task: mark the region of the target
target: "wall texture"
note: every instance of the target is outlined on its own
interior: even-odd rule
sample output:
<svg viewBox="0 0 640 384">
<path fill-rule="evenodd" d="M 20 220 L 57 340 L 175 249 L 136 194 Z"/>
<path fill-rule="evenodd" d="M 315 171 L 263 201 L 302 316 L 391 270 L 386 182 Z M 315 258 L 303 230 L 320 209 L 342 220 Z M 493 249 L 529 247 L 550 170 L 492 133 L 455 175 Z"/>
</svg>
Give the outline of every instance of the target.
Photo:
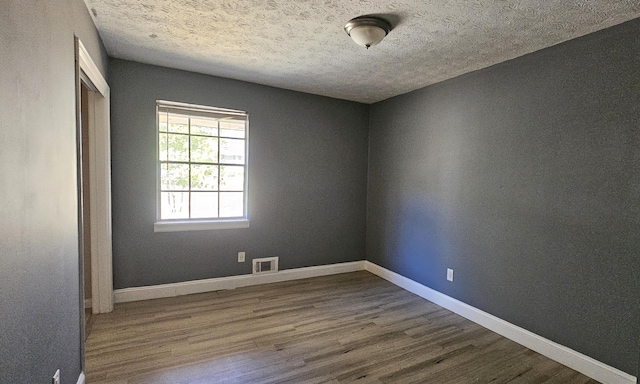
<svg viewBox="0 0 640 384">
<path fill-rule="evenodd" d="M 3 0 L 0 7 L 0 146 L 0 276 L 0 383 L 49 383 L 56 369 L 61 369 L 62 384 L 75 384 L 81 371 L 80 308 L 76 165 L 76 107 L 74 35 L 78 35 L 106 76 L 106 55 L 83 0 L 45 0 L 37 1 Z"/>
<path fill-rule="evenodd" d="M 114 59 L 109 64 L 112 101 L 112 166 L 114 287 L 119 288 L 168 283 L 251 273 L 250 258 L 279 256 L 281 269 L 363 260 L 365 255 L 365 238 L 368 105 L 361 104 L 170 69 Z M 153 224 L 156 220 L 156 128 L 155 103 L 158 99 L 244 110 L 250 115 L 249 163 L 249 207 L 250 229 L 154 233 Z M 247 263 L 237 263 L 237 251 L 247 251 Z"/>
<path fill-rule="evenodd" d="M 634 375 L 638 374 L 638 314 L 640 227 L 640 64 L 640 21 L 634 21 L 373 105 L 371 109 L 367 226 L 367 259 L 524 328 Z M 446 282 L 446 268 L 455 269 L 455 283 Z"/>
</svg>

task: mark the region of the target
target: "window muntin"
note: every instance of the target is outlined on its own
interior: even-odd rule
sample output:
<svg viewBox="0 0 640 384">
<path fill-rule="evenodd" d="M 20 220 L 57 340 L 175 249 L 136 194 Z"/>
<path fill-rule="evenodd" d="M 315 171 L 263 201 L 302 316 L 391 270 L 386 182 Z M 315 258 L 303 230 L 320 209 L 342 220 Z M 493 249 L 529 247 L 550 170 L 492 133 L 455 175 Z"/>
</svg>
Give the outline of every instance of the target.
<svg viewBox="0 0 640 384">
<path fill-rule="evenodd" d="M 162 101 L 157 101 L 158 138 L 158 221 L 187 221 L 196 220 L 219 221 L 247 218 L 247 181 L 248 115 L 242 111 L 231 110 Z"/>
</svg>

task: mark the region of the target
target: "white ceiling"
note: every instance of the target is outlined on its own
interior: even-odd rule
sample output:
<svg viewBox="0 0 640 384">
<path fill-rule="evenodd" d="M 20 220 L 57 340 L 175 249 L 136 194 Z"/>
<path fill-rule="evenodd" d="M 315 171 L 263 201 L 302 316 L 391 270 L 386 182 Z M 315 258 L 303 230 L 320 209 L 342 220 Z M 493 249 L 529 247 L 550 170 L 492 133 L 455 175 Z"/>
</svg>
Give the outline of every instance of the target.
<svg viewBox="0 0 640 384">
<path fill-rule="evenodd" d="M 640 17 L 640 0 L 402 0 L 295 0 L 85 0 L 110 56 L 129 60 L 253 82 L 288 89 L 367 103 L 375 102 L 501 62 L 601 29 Z M 353 17 L 372 14 L 385 16 L 395 26 L 382 43 L 368 50 L 353 43 L 342 28 Z"/>
</svg>

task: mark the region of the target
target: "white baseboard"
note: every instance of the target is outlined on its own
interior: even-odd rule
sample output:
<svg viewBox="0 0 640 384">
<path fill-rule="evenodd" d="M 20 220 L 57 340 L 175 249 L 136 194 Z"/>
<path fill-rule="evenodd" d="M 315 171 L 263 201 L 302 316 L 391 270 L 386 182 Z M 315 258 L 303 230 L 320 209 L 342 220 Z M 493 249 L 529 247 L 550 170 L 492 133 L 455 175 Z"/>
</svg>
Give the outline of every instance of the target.
<svg viewBox="0 0 640 384">
<path fill-rule="evenodd" d="M 364 261 L 352 262 L 284 270 L 275 273 L 260 275 L 243 275 L 208 279 L 160 285 L 128 288 L 114 290 L 115 303 L 119 303 L 161 298 L 222 290 L 233 289 L 241 287 L 279 282 L 358 271 L 365 269 Z"/>
<path fill-rule="evenodd" d="M 77 381 L 77 384 L 85 384 L 85 377 L 84 372 L 81 372 Z"/>
<path fill-rule="evenodd" d="M 499 318 L 425 286 L 405 277 L 368 261 L 364 261 L 366 270 L 402 288 L 466 318 L 476 323 L 539 353 L 605 384 L 636 384 L 636 377 L 635 377 L 578 352 L 533 333 Z"/>
</svg>

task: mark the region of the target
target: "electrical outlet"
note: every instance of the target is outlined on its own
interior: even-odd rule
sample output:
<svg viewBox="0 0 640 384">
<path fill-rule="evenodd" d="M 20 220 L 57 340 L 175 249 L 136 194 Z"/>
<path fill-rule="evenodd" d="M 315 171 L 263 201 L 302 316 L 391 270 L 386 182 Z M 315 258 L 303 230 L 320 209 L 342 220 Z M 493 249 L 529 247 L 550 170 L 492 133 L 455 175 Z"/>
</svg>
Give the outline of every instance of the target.
<svg viewBox="0 0 640 384">
<path fill-rule="evenodd" d="M 245 252 L 238 252 L 238 262 L 245 262 Z"/>
<path fill-rule="evenodd" d="M 447 268 L 447 280 L 453 282 L 454 278 L 454 271 L 451 269 Z"/>
<path fill-rule="evenodd" d="M 52 384 L 60 384 L 60 370 L 58 369 L 54 375 L 52 379 Z"/>
</svg>

